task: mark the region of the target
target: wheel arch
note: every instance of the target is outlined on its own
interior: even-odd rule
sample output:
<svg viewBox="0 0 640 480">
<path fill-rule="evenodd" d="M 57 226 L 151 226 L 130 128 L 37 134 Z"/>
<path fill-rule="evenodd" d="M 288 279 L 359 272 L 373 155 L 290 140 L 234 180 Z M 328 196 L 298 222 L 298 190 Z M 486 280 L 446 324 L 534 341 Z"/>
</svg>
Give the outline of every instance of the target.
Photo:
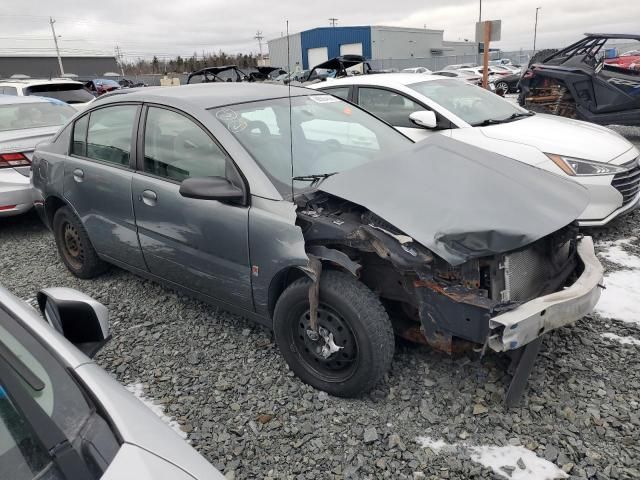
<svg viewBox="0 0 640 480">
<path fill-rule="evenodd" d="M 53 228 L 53 219 L 57 211 L 61 208 L 65 206 L 70 206 L 67 202 L 60 197 L 56 195 L 52 195 L 47 197 L 44 203 L 44 211 L 46 220 L 48 224 L 47 226 L 51 229 Z"/>
</svg>

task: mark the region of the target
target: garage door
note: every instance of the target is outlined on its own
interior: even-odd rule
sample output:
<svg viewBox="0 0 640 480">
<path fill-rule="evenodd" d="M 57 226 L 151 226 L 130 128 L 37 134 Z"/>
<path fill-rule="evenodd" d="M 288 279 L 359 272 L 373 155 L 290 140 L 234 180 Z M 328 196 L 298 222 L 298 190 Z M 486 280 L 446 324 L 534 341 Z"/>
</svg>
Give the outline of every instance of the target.
<svg viewBox="0 0 640 480">
<path fill-rule="evenodd" d="M 363 50 L 362 43 L 354 43 L 350 44 L 346 44 L 340 45 L 340 55 L 347 55 L 351 54 L 356 55 L 363 55 Z M 359 66 L 349 68 L 348 71 L 357 71 L 361 73 L 363 70 L 362 65 L 357 65 Z"/>
<path fill-rule="evenodd" d="M 318 48 L 312 48 L 307 50 L 308 58 L 308 64 L 310 69 L 321 63 L 322 63 L 328 60 L 328 47 L 320 47 Z"/>
</svg>

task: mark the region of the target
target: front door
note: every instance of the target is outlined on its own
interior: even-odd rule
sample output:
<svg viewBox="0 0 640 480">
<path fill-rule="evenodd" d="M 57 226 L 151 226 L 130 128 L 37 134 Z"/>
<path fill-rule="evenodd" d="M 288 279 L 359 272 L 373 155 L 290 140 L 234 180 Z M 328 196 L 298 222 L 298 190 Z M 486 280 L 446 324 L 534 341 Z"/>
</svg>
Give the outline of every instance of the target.
<svg viewBox="0 0 640 480">
<path fill-rule="evenodd" d="M 146 269 L 138 242 L 131 198 L 131 185 L 133 174 L 131 154 L 135 129 L 140 106 L 133 104 L 122 104 L 97 109 L 79 118 L 74 124 L 73 137 L 70 154 L 65 158 L 63 194 L 81 220 L 95 249 L 99 254 L 141 269 Z"/>
<path fill-rule="evenodd" d="M 414 141 L 420 141 L 435 133 L 439 133 L 443 130 L 435 129 L 429 129 L 416 126 L 409 118 L 410 114 L 417 111 L 431 110 L 398 92 L 384 88 L 374 87 L 366 87 L 358 86 L 356 94 L 356 99 L 359 106 L 385 121 L 410 138 Z"/>
<path fill-rule="evenodd" d="M 248 207 L 228 204 L 213 200 L 204 200 L 182 197 L 179 192 L 181 181 L 191 177 L 221 176 L 235 184 L 243 182 L 230 159 L 205 129 L 188 116 L 172 109 L 150 106 L 147 110 L 138 168 L 133 180 L 133 200 L 140 244 L 148 267 L 151 273 L 192 290 L 247 309 L 253 309 L 248 246 Z"/>
</svg>

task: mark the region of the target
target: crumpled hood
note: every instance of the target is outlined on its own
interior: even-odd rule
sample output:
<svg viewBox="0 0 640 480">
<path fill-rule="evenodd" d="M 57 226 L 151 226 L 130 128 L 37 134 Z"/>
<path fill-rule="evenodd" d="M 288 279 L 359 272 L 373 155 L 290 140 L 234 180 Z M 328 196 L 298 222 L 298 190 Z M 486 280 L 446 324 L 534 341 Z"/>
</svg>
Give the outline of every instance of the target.
<svg viewBox="0 0 640 480">
<path fill-rule="evenodd" d="M 634 145 L 617 133 L 604 127 L 586 122 L 543 114 L 537 114 L 514 122 L 478 128 L 482 133 L 489 138 L 533 146 L 545 153 L 551 153 L 602 162 L 608 162 L 628 151 Z"/>
<path fill-rule="evenodd" d="M 21 152 L 34 150 L 37 144 L 52 137 L 61 128 L 61 124 L 57 126 L 24 129 L 4 131 L 0 131 L 0 152 Z"/>
<path fill-rule="evenodd" d="M 399 152 L 391 158 L 366 164 L 330 177 L 319 186 L 320 190 L 360 205 L 384 219 L 453 265 L 461 264 L 471 259 L 510 251 L 529 244 L 573 222 L 587 206 L 589 195 L 586 189 L 575 182 L 497 154 L 439 135 L 433 135 L 404 152 Z"/>
</svg>

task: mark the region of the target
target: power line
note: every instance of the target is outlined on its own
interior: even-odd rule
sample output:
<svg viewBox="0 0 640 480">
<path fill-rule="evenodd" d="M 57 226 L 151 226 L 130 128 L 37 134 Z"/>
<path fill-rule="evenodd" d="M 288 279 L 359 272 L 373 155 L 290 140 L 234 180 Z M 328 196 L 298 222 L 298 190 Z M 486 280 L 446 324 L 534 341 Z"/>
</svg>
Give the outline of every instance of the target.
<svg viewBox="0 0 640 480">
<path fill-rule="evenodd" d="M 259 29 L 254 37 L 254 39 L 258 40 L 259 46 L 260 57 L 259 57 L 261 62 L 263 60 L 262 45 L 262 41 L 264 37 L 262 34 L 262 33 Z"/>
<path fill-rule="evenodd" d="M 338 19 L 339 18 L 332 17 L 328 19 L 332 27 L 335 27 L 337 23 Z"/>
</svg>

